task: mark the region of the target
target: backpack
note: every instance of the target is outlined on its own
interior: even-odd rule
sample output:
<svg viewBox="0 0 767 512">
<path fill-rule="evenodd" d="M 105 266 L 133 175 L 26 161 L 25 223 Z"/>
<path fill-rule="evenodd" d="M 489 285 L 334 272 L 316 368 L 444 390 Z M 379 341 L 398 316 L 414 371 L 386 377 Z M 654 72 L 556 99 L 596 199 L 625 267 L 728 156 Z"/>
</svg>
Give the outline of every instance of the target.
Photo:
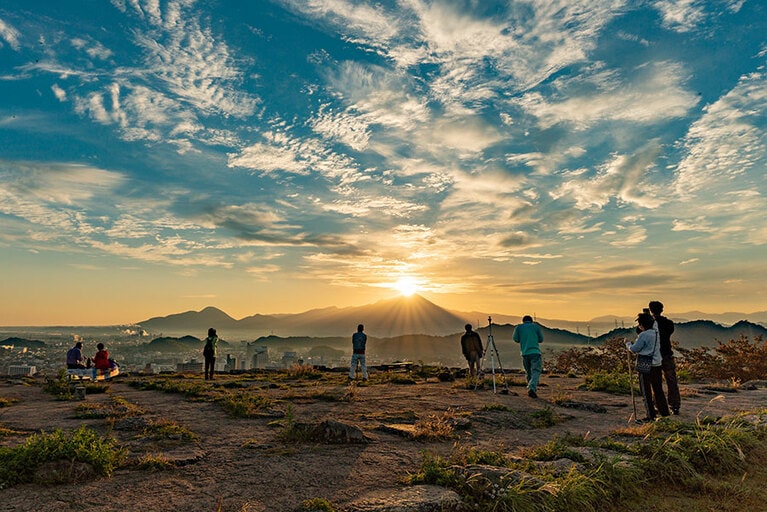
<svg viewBox="0 0 767 512">
<path fill-rule="evenodd" d="M 207 358 L 208 357 L 213 357 L 214 353 L 214 350 L 211 338 L 208 338 L 205 345 L 203 349 L 203 356 Z"/>
</svg>

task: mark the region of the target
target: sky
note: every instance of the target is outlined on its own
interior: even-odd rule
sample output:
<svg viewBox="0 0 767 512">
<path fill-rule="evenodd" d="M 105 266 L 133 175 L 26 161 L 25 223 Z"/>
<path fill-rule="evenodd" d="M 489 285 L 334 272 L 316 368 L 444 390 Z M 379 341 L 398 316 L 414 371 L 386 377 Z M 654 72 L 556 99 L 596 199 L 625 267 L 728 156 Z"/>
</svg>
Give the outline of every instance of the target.
<svg viewBox="0 0 767 512">
<path fill-rule="evenodd" d="M 362 305 L 414 291 L 445 308 L 577 320 L 608 314 L 632 315 L 652 299 L 663 300 L 667 312 L 766 310 L 767 186 L 767 3 L 760 0 L 466 0 L 462 1 L 238 0 L 2 0 L 0 16 L 0 325 L 110 325 L 216 305 L 233 317 Z"/>
</svg>

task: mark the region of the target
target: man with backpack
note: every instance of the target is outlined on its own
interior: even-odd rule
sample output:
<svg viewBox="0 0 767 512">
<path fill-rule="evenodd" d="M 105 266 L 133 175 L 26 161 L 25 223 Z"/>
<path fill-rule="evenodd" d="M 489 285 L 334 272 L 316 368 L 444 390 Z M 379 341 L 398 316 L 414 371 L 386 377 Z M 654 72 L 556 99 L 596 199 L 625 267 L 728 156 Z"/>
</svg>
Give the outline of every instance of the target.
<svg viewBox="0 0 767 512">
<path fill-rule="evenodd" d="M 477 376 L 480 370 L 480 362 L 483 355 L 483 347 L 481 339 L 478 333 L 472 330 L 472 324 L 466 324 L 465 327 L 466 332 L 461 336 L 461 342 L 462 352 L 467 361 L 469 368 L 469 376 L 473 377 Z"/>
<path fill-rule="evenodd" d="M 203 350 L 205 380 L 213 380 L 216 356 L 216 348 L 219 340 L 217 336 L 216 329 L 212 328 L 209 328 L 208 333 Z"/>
</svg>

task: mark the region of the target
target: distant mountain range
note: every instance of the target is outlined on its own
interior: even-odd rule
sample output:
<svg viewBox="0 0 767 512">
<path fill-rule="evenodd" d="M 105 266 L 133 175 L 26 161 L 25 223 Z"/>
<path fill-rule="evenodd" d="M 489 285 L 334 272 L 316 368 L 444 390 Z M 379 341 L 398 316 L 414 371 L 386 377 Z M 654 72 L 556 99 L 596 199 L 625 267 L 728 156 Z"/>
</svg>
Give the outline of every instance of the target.
<svg viewBox="0 0 767 512">
<path fill-rule="evenodd" d="M 402 353 L 413 353 L 412 347 L 406 348 L 416 337 L 421 348 L 428 353 L 434 351 L 426 347 L 448 345 L 454 347 L 463 331 L 464 323 L 486 322 L 487 314 L 476 312 L 464 313 L 447 310 L 417 295 L 356 307 L 342 308 L 333 307 L 313 310 L 298 314 L 254 315 L 237 320 L 215 307 L 208 307 L 198 312 L 192 311 L 148 319 L 138 324 L 151 333 L 161 333 L 166 336 L 197 334 L 203 336 L 209 327 L 215 327 L 222 338 L 229 341 L 256 340 L 279 345 L 304 345 L 325 344 L 336 349 L 346 349 L 347 339 L 355 330 L 358 323 L 363 323 L 370 339 L 386 340 L 387 352 L 401 352 L 396 346 L 401 345 Z M 633 338 L 634 334 L 634 318 L 598 317 L 589 322 L 573 322 L 537 319 L 543 327 L 547 342 L 554 344 L 573 344 L 600 343 L 606 338 L 618 336 Z M 726 341 L 744 334 L 751 337 L 767 335 L 767 329 L 757 323 L 742 321 L 727 326 L 708 320 L 683 321 L 680 315 L 674 317 L 676 328 L 673 338 L 683 346 L 716 346 L 716 340 Z M 510 342 L 514 326 L 520 322 L 521 318 L 505 315 L 493 315 L 493 333 L 498 346 Z M 478 329 L 486 338 L 487 324 Z M 738 313 L 725 313 L 726 318 L 735 318 Z M 199 344 L 199 338 L 192 338 Z"/>
</svg>

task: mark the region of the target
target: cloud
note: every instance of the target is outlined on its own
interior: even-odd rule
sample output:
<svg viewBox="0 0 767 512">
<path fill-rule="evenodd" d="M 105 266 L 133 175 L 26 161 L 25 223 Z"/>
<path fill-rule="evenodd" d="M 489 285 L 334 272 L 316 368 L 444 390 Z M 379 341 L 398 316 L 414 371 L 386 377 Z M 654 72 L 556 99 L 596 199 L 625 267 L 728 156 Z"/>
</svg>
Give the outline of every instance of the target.
<svg viewBox="0 0 767 512">
<path fill-rule="evenodd" d="M 613 200 L 622 203 L 635 205 L 644 208 L 656 208 L 663 204 L 661 188 L 651 183 L 647 176 L 649 171 L 656 165 L 656 160 L 661 151 L 658 142 L 651 142 L 632 155 L 617 155 L 609 162 L 601 166 L 596 175 L 577 174 L 572 177 L 566 177 L 550 194 L 555 199 L 567 199 L 575 202 L 575 207 L 582 210 L 604 208 Z"/>
<path fill-rule="evenodd" d="M 50 87 L 52 91 L 56 97 L 60 102 L 64 102 L 67 100 L 67 96 L 66 91 L 65 91 L 60 87 L 56 84 L 54 84 Z"/>
<path fill-rule="evenodd" d="M 528 113 L 539 119 L 541 128 L 545 129 L 561 122 L 569 123 L 582 130 L 600 122 L 621 121 L 647 124 L 685 116 L 698 102 L 697 96 L 683 87 L 685 72 L 680 65 L 667 61 L 651 63 L 638 69 L 634 78 L 619 78 L 612 72 L 600 72 L 584 77 L 556 81 L 558 93 L 551 99 L 538 92 L 527 93 L 515 102 Z M 595 89 L 586 94 L 585 89 Z"/>
<path fill-rule="evenodd" d="M 4 40 L 14 51 L 19 51 L 20 47 L 19 39 L 21 35 L 19 31 L 9 24 L 2 19 L 0 19 L 0 39 Z M 0 41 L 0 48 L 2 48 L 2 45 Z"/>
</svg>

